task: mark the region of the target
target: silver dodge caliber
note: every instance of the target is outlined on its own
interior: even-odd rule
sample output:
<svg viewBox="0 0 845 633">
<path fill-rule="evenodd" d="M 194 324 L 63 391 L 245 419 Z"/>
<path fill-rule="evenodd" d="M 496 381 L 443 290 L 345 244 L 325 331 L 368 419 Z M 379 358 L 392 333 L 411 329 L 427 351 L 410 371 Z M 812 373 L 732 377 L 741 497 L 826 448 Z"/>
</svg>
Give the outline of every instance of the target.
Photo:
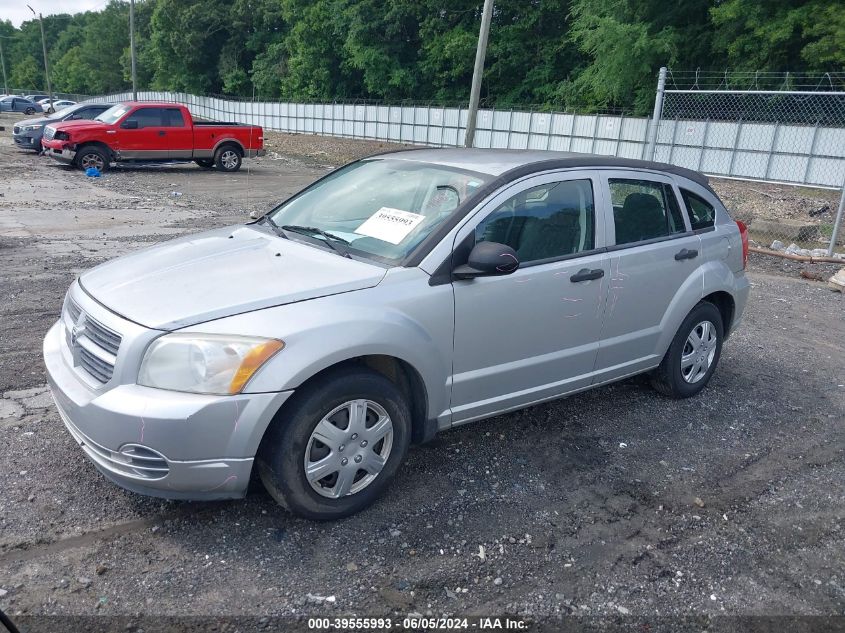
<svg viewBox="0 0 845 633">
<path fill-rule="evenodd" d="M 692 397 L 706 386 L 718 363 L 723 342 L 740 322 L 750 287 L 746 279 L 747 231 L 732 219 L 702 174 L 667 165 L 598 156 L 536 151 L 422 149 L 377 155 L 340 168 L 293 196 L 255 223 L 198 233 L 137 252 L 88 270 L 70 287 L 60 319 L 45 336 L 44 357 L 55 402 L 69 432 L 105 477 L 135 492 L 179 499 L 218 499 L 244 496 L 254 466 L 270 494 L 293 513 L 314 519 L 342 518 L 371 504 L 387 487 L 413 442 L 425 442 L 439 431 L 647 372 L 659 393 L 676 398 Z"/>
</svg>

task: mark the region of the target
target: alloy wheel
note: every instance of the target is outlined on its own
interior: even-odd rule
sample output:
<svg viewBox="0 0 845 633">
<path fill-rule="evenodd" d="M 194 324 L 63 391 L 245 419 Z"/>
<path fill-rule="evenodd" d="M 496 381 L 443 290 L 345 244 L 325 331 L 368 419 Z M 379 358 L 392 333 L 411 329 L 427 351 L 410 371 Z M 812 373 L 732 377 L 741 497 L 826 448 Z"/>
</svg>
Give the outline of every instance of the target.
<svg viewBox="0 0 845 633">
<path fill-rule="evenodd" d="M 238 163 L 238 154 L 233 150 L 227 150 L 222 153 L 221 158 L 221 162 L 226 170 L 230 170 L 235 168 Z"/>
</svg>

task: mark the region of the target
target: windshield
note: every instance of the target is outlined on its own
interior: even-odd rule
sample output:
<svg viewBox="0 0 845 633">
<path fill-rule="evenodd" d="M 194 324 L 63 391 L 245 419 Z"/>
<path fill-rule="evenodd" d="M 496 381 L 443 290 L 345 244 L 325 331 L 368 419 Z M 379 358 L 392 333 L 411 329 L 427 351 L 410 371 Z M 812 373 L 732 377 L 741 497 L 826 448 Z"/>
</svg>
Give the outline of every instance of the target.
<svg viewBox="0 0 845 633">
<path fill-rule="evenodd" d="M 94 119 L 108 124 L 113 124 L 129 111 L 130 106 L 124 105 L 115 105 L 102 113 Z"/>
<path fill-rule="evenodd" d="M 356 162 L 338 170 L 272 211 L 270 217 L 277 226 L 295 226 L 319 229 L 348 242 L 352 254 L 368 255 L 394 262 L 403 259 L 429 234 L 491 177 L 442 166 L 402 160 L 382 159 Z"/>
</svg>

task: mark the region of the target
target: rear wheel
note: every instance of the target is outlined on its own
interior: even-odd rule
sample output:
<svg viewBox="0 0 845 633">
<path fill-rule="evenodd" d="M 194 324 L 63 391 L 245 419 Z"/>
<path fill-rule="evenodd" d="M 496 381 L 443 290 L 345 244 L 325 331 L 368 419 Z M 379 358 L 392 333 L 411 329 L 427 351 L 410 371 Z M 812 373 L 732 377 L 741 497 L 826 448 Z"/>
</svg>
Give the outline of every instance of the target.
<svg viewBox="0 0 845 633">
<path fill-rule="evenodd" d="M 396 386 L 381 374 L 362 368 L 347 368 L 330 372 L 296 393 L 273 422 L 261 444 L 256 461 L 261 479 L 271 496 L 294 514 L 316 520 L 330 520 L 348 516 L 372 504 L 384 491 L 405 457 L 411 437 L 410 412 L 407 402 Z"/>
<path fill-rule="evenodd" d="M 195 159 L 195 163 L 202 168 L 209 169 L 214 167 L 214 159 Z"/>
<path fill-rule="evenodd" d="M 82 147 L 78 152 L 75 159 L 77 166 L 83 170 L 94 167 L 103 172 L 107 170 L 109 165 L 109 161 L 105 152 L 101 149 L 95 146 Z"/>
<path fill-rule="evenodd" d="M 242 161 L 242 154 L 239 148 L 233 145 L 224 145 L 218 149 L 215 154 L 214 163 L 220 171 L 235 172 L 240 168 Z"/>
<path fill-rule="evenodd" d="M 687 398 L 698 394 L 707 384 L 711 378 L 719 361 L 723 338 L 723 323 L 720 311 L 711 303 L 704 301 L 696 305 L 681 325 L 660 365 L 653 373 L 651 379 L 652 386 L 661 394 L 674 398 Z"/>
<path fill-rule="evenodd" d="M 35 113 L 35 109 L 32 107 L 27 107 L 24 112 L 25 114 L 30 115 L 34 114 Z"/>
</svg>

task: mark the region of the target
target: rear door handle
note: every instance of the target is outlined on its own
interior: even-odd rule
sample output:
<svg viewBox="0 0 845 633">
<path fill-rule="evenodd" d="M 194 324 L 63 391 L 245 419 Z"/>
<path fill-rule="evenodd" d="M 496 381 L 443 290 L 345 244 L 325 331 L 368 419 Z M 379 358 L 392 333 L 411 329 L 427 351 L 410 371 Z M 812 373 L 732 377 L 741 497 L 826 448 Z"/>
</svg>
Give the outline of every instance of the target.
<svg viewBox="0 0 845 633">
<path fill-rule="evenodd" d="M 694 249 L 687 249 L 685 248 L 680 251 L 674 255 L 675 260 L 679 261 L 687 259 L 692 259 L 698 256 L 698 250 Z"/>
<path fill-rule="evenodd" d="M 585 281 L 598 279 L 604 276 L 604 269 L 592 269 L 583 268 L 570 277 L 570 281 L 575 283 Z"/>
<path fill-rule="evenodd" d="M 163 130 L 161 130 L 158 132 L 158 136 L 165 136 L 166 134 L 167 133 Z"/>
</svg>

